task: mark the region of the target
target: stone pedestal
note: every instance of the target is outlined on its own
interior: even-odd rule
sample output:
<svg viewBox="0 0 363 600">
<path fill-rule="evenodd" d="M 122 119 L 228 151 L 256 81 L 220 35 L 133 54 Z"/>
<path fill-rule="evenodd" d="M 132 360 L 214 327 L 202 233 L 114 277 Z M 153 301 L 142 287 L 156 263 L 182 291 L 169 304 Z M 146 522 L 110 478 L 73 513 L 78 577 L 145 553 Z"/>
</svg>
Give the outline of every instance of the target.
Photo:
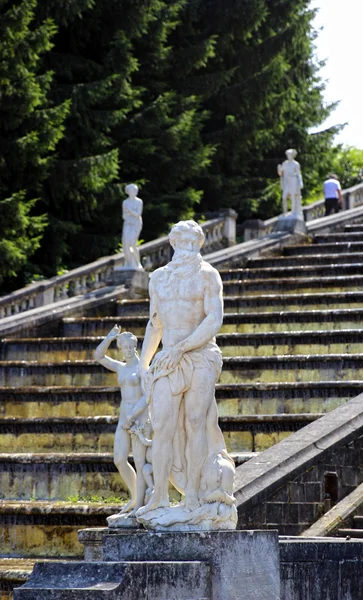
<svg viewBox="0 0 363 600">
<path fill-rule="evenodd" d="M 148 296 L 149 273 L 146 272 L 142 269 L 135 269 L 123 267 L 118 267 L 113 270 L 112 277 L 112 285 L 118 286 L 123 285 L 130 290 L 130 296 L 133 298 L 144 298 Z"/>
<path fill-rule="evenodd" d="M 242 228 L 243 228 L 244 242 L 246 242 L 263 237 L 266 233 L 266 226 L 264 222 L 260 219 L 249 219 L 243 223 Z"/>
<path fill-rule="evenodd" d="M 279 216 L 278 220 L 273 229 L 273 233 L 289 233 L 291 234 L 296 233 L 307 234 L 307 230 L 302 211 L 296 213 L 292 213 L 285 215 Z"/>
<path fill-rule="evenodd" d="M 104 600 L 235 600 L 240 597 L 244 600 L 280 600 L 280 577 L 278 535 L 276 531 L 232 531 L 152 533 L 144 530 L 123 531 L 104 528 L 79 531 L 79 539 L 85 546 L 85 562 L 38 563 L 27 583 L 15 591 L 14 600 Z"/>
</svg>

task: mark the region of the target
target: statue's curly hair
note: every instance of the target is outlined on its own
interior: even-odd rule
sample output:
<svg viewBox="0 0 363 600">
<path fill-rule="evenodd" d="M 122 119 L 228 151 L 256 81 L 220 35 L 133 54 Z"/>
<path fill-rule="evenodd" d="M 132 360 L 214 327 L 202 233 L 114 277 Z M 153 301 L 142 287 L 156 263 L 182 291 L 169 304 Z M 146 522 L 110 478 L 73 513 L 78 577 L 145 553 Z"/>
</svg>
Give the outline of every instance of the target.
<svg viewBox="0 0 363 600">
<path fill-rule="evenodd" d="M 185 221 L 181 221 L 175 224 L 172 228 L 169 235 L 169 240 L 172 247 L 175 248 L 176 240 L 182 233 L 187 232 L 193 232 L 199 240 L 199 245 L 201 248 L 204 242 L 205 238 L 203 231 L 199 224 L 192 220 Z"/>
</svg>

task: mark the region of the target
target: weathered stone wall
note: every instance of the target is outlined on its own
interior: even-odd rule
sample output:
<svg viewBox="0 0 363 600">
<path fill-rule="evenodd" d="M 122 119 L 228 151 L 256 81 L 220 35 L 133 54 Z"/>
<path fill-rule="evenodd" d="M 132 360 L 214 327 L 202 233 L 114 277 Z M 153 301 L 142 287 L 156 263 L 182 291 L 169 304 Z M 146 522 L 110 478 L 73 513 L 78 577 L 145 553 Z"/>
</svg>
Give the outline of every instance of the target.
<svg viewBox="0 0 363 600">
<path fill-rule="evenodd" d="M 298 535 L 318 519 L 329 507 L 324 502 L 328 493 L 333 503 L 339 502 L 354 490 L 363 480 L 362 464 L 363 412 L 362 404 L 363 396 L 361 395 L 314 422 L 245 464 L 238 467 L 235 493 L 238 499 L 239 522 L 237 526 L 241 529 L 249 528 L 278 529 L 280 535 Z"/>
<path fill-rule="evenodd" d="M 305 540 L 284 540 L 280 542 L 281 594 L 281 600 L 360 600 L 363 596 L 363 542 L 325 539 L 307 539 Z"/>
<path fill-rule="evenodd" d="M 326 454 L 318 463 L 307 469 L 297 477 L 289 479 L 280 489 L 263 503 L 252 508 L 251 512 L 240 518 L 239 527 L 270 528 L 279 530 L 280 535 L 298 535 L 318 519 L 325 512 L 324 503 L 326 492 L 325 475 L 331 473 L 337 475 L 338 487 L 338 501 L 350 493 L 363 481 L 362 464 L 362 437 L 348 444 L 340 446 L 333 451 Z"/>
</svg>

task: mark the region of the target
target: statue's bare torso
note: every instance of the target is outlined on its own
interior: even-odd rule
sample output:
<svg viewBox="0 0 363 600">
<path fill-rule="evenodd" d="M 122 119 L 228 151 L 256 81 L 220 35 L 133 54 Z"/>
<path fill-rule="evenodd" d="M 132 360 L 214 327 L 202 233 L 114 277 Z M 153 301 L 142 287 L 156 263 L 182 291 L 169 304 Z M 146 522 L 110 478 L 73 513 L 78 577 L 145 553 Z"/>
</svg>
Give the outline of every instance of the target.
<svg viewBox="0 0 363 600">
<path fill-rule="evenodd" d="M 153 274 L 151 286 L 155 308 L 161 323 L 163 348 L 167 349 L 182 341 L 195 331 L 207 316 L 209 295 L 209 291 L 219 274 L 212 267 L 203 261 L 199 270 L 191 276 L 171 278 L 167 279 L 164 268 L 159 269 Z"/>
</svg>

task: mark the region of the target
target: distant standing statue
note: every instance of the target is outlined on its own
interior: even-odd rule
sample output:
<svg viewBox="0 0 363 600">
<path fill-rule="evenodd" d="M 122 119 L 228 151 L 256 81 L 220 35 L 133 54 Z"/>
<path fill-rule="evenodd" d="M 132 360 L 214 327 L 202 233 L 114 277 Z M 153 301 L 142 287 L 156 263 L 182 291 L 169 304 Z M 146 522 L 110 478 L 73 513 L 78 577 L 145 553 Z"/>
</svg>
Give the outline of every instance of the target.
<svg viewBox="0 0 363 600">
<path fill-rule="evenodd" d="M 96 361 L 106 368 L 116 373 L 122 396 L 119 419 L 114 440 L 114 462 L 131 495 L 131 499 L 123 508 L 118 516 L 123 515 L 127 517 L 133 516 L 137 509 L 144 505 L 148 500 L 152 491 L 150 467 L 147 454 L 151 453 L 147 451 L 151 444 L 151 428 L 147 401 L 141 390 L 139 372 L 138 373 L 139 358 L 136 350 L 137 338 L 130 332 L 122 332 L 118 326 L 114 326 L 104 339 L 95 350 L 94 357 Z M 117 345 L 124 357 L 125 362 L 115 360 L 105 354 L 113 339 L 117 341 Z M 133 454 L 136 472 L 127 460 L 131 448 Z"/>
<path fill-rule="evenodd" d="M 123 224 L 122 241 L 125 260 L 124 266 L 127 268 L 136 269 L 142 269 L 139 252 L 137 245 L 138 240 L 142 227 L 142 221 L 143 201 L 137 197 L 139 190 L 137 185 L 133 184 L 130 184 L 125 187 L 125 192 L 128 196 L 128 198 L 124 200 L 122 205 L 123 213 Z"/>
<path fill-rule="evenodd" d="M 297 155 L 297 151 L 294 149 L 289 149 L 285 152 L 287 159 L 283 163 L 278 165 L 277 170 L 278 174 L 280 177 L 280 181 L 282 192 L 283 213 L 286 215 L 288 211 L 287 206 L 287 201 L 290 196 L 292 203 L 292 213 L 301 213 L 301 190 L 303 187 L 303 182 L 299 163 L 295 160 L 294 160 Z"/>
</svg>

